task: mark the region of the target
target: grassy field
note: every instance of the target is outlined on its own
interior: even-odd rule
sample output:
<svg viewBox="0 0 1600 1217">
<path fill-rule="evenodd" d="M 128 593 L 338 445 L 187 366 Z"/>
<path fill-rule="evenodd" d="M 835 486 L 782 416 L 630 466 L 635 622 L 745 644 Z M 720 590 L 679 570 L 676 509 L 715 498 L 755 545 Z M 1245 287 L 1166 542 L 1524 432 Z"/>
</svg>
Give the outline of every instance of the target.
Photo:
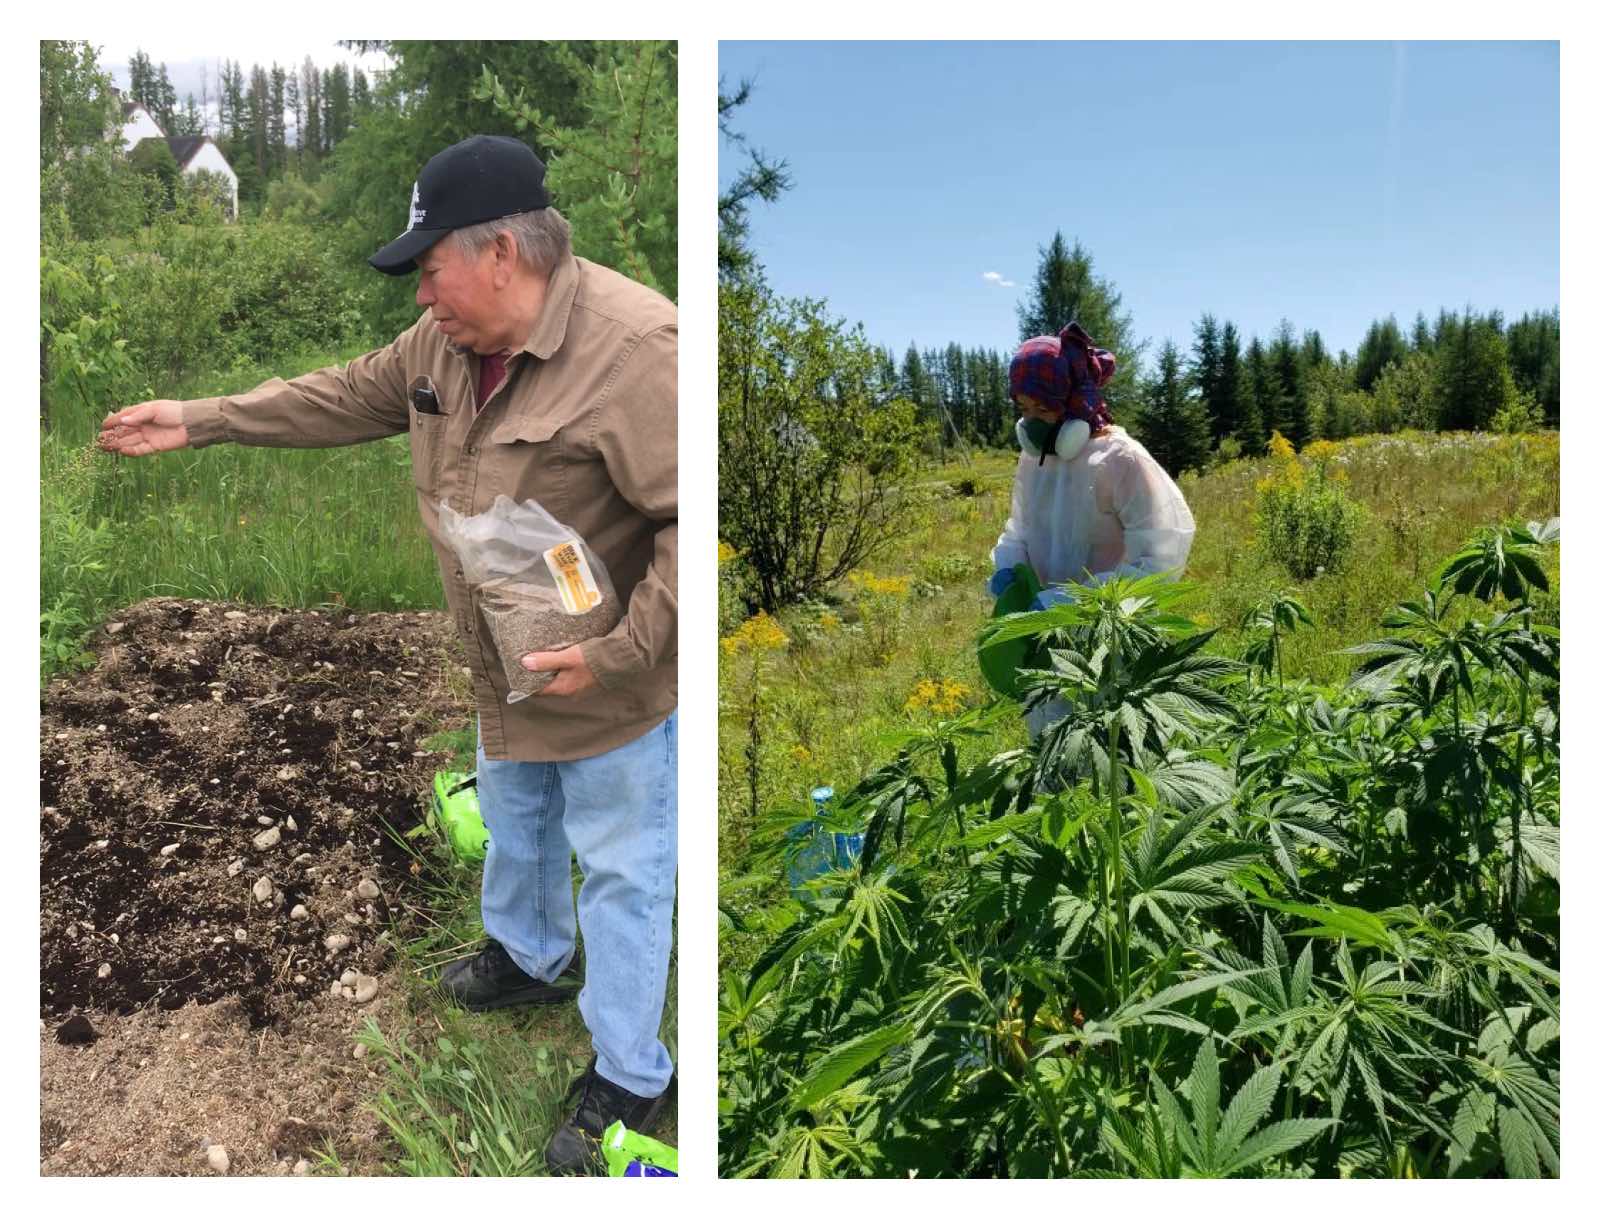
<svg viewBox="0 0 1600 1217">
<path fill-rule="evenodd" d="M 980 453 L 974 460 L 925 471 L 890 543 L 826 603 L 809 604 L 746 622 L 723 637 L 719 729 L 720 871 L 724 906 L 742 916 L 770 906 L 786 893 L 776 866 L 748 867 L 752 846 L 769 840 L 773 826 L 805 805 L 810 788 L 828 784 L 841 792 L 893 755 L 898 734 L 989 700 L 976 663 L 975 638 L 992 605 L 984 590 L 990 550 L 1008 515 L 1013 453 Z M 1288 637 L 1283 658 L 1288 678 L 1342 684 L 1355 661 L 1340 650 L 1381 636 L 1380 619 L 1392 606 L 1419 593 L 1427 575 L 1480 525 L 1559 515 L 1559 440 L 1555 432 L 1513 436 L 1407 434 L 1346 440 L 1324 455 L 1331 472 L 1367 510 L 1348 570 L 1297 584 L 1257 549 L 1253 518 L 1256 483 L 1272 471 L 1272 459 L 1235 462 L 1180 482 L 1199 527 L 1186 574 L 1197 587 L 1184 611 L 1201 625 L 1221 627 L 1216 648 L 1235 657 L 1245 644 L 1240 624 L 1248 609 L 1274 589 L 1288 590 L 1305 604 L 1315 625 Z M 963 761 L 1027 742 L 1019 715 L 1003 713 L 989 734 L 962 744 Z M 762 935 L 724 933 L 721 950 L 725 966 L 746 965 L 763 947 Z M 724 552 L 720 577 L 738 587 L 740 559 Z"/>
<path fill-rule="evenodd" d="M 418 518 L 406 437 L 328 450 L 259 449 L 227 445 L 136 460 L 110 458 L 91 447 L 103 414 L 132 402 L 51 402 L 52 428 L 41 437 L 41 678 L 95 662 L 82 648 L 105 615 L 156 594 L 301 608 L 340 604 L 359 611 L 443 609 L 436 560 Z M 425 1016 L 403 1040 L 370 1027 L 362 1039 L 389 1072 L 378 1108 L 395 1139 L 394 1172 L 415 1175 L 543 1173 L 543 1139 L 558 1121 L 568 1081 L 582 1069 L 592 1049 L 576 1005 L 472 1015 L 441 1000 L 430 978 L 440 966 L 480 944 L 479 869 L 451 866 L 443 844 L 420 842 L 417 857 L 433 881 L 427 908 L 411 910 L 427 931 L 401 946 L 413 1009 Z M 247 364 L 158 387 L 157 393 L 180 400 L 245 391 L 273 375 L 290 378 L 361 354 L 364 348 L 284 357 L 268 368 Z M 470 770 L 476 742 L 468 732 L 429 740 L 428 747 L 454 751 L 453 768 Z M 676 966 L 670 977 L 663 1040 L 676 1054 Z M 320 1169 L 338 1174 L 342 1164 L 325 1158 Z M 675 1141 L 674 1125 L 656 1134 Z M 464 681 L 458 698 L 471 701 Z"/>
</svg>

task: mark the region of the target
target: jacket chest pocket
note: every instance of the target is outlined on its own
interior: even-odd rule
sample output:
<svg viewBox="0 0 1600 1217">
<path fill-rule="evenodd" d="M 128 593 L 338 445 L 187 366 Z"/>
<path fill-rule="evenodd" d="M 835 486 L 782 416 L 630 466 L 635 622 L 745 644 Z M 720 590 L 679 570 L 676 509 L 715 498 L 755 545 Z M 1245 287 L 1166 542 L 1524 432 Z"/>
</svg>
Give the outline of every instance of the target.
<svg viewBox="0 0 1600 1217">
<path fill-rule="evenodd" d="M 444 442 L 444 433 L 448 415 L 419 413 L 413 404 L 410 410 L 410 427 L 409 436 L 414 484 L 419 491 L 430 494 L 435 493 L 438 487 Z"/>
<path fill-rule="evenodd" d="M 576 424 L 569 420 L 539 417 L 507 420 L 493 432 L 484 450 L 485 460 L 492 463 L 492 469 L 487 470 L 498 493 L 507 493 L 517 498 L 533 498 L 560 519 L 564 509 L 570 463 L 568 430 Z"/>
</svg>

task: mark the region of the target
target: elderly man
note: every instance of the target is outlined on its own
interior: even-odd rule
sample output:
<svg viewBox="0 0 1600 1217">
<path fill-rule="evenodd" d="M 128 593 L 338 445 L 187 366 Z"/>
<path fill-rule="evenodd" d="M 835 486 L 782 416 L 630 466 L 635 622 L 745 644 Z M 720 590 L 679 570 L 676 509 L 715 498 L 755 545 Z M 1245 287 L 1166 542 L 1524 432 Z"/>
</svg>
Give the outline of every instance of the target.
<svg viewBox="0 0 1600 1217">
<path fill-rule="evenodd" d="M 600 1132 L 614 1120 L 648 1131 L 664 1109 L 674 1068 L 658 1036 L 671 946 L 676 863 L 676 310 L 665 298 L 604 267 L 572 256 L 567 223 L 550 204 L 540 160 L 519 140 L 478 135 L 433 156 L 415 183 L 407 230 L 369 260 L 391 276 L 419 270 L 419 321 L 384 349 L 289 382 L 275 379 L 240 397 L 146 402 L 110 415 L 102 424 L 101 447 L 132 456 L 223 442 L 286 447 L 336 446 L 409 432 L 417 502 L 439 561 L 446 596 L 472 671 L 479 730 L 477 789 L 490 840 L 481 890 L 487 948 L 441 974 L 441 987 L 470 1010 L 577 999 L 596 1054 L 569 1096 L 573 1110 L 546 1150 L 553 1171 L 581 1171 L 593 1160 Z M 587 541 L 608 568 L 626 614 L 613 632 L 566 649 L 523 655 L 524 667 L 557 674 L 541 694 L 507 705 L 508 681 L 473 594 L 439 529 L 440 502 L 465 515 L 483 511 L 500 495 L 536 501 Z M 584 876 L 575 916 L 569 870 L 574 851 Z M 585 976 L 572 975 L 579 924 L 585 941 Z"/>
</svg>

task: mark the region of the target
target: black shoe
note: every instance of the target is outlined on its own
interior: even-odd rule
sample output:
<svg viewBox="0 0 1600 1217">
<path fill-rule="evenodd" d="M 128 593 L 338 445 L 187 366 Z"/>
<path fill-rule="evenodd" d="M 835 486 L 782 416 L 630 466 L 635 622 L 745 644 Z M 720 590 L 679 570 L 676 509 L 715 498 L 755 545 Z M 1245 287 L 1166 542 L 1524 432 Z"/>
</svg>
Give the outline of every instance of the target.
<svg viewBox="0 0 1600 1217">
<path fill-rule="evenodd" d="M 513 961 L 500 943 L 490 938 L 486 947 L 475 956 L 453 962 L 442 971 L 439 978 L 440 987 L 459 1004 L 472 1011 L 483 1011 L 527 1003 L 548 1004 L 575 999 L 582 985 L 576 959 L 552 982 L 540 981 L 528 975 Z"/>
<path fill-rule="evenodd" d="M 675 1076 L 659 1096 L 640 1097 L 597 1074 L 595 1058 L 591 1060 L 587 1068 L 568 1091 L 567 1100 L 574 1105 L 571 1117 L 557 1129 L 546 1149 L 545 1161 L 552 1173 L 561 1174 L 585 1173 L 602 1169 L 601 1139 L 606 1128 L 620 1119 L 629 1131 L 648 1133 L 659 1123 L 675 1089 Z"/>
</svg>

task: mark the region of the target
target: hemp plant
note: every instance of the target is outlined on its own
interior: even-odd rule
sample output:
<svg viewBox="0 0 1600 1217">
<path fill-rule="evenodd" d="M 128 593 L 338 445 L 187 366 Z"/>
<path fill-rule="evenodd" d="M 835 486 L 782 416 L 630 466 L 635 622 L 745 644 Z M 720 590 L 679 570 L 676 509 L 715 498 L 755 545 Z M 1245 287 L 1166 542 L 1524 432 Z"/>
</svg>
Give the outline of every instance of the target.
<svg viewBox="0 0 1600 1217">
<path fill-rule="evenodd" d="M 1160 574 L 1137 579 L 1113 578 L 1098 586 L 1074 587 L 1075 600 L 1042 611 L 1004 618 L 985 632 L 985 646 L 1020 638 L 1038 638 L 1043 645 L 1051 667 L 1022 671 L 1026 708 L 1059 707 L 1061 716 L 1040 734 L 1036 761 L 1039 787 L 1053 790 L 1086 778 L 1096 798 L 1104 800 L 1105 817 L 1091 829 L 1101 845 L 1100 901 L 1105 922 L 1106 975 L 1114 1007 L 1130 998 L 1132 978 L 1129 894 L 1125 882 L 1125 840 L 1131 833 L 1123 809 L 1139 778 L 1159 793 L 1158 777 L 1165 763 L 1181 759 L 1179 745 L 1200 723 L 1231 719 L 1234 708 L 1221 684 L 1243 671 L 1239 663 L 1201 651 L 1216 630 L 1201 630 L 1173 610 L 1187 591 Z M 1192 763 L 1171 794 L 1194 782 L 1224 800 L 1232 788 L 1204 765 Z"/>
</svg>

